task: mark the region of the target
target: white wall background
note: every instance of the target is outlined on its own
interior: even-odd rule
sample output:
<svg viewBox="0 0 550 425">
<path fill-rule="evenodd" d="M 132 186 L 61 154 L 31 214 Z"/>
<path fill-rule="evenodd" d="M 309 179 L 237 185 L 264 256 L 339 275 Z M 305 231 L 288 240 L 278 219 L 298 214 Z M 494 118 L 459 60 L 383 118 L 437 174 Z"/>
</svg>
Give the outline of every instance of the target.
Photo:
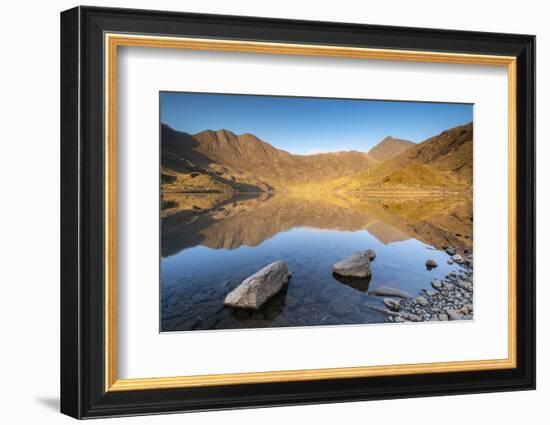
<svg viewBox="0 0 550 425">
<path fill-rule="evenodd" d="M 70 1 L 56 0 L 47 2 L 14 1 L 3 4 L 0 26 L 2 44 L 0 67 L 1 142 L 0 147 L 0 178 L 3 202 L 0 211 L 0 401 L 0 421 L 7 424 L 30 423 L 70 423 L 71 419 L 58 414 L 59 348 L 59 19 L 59 12 L 78 4 Z M 250 0 L 157 0 L 97 1 L 95 5 L 146 8 L 259 16 L 487 31 L 528 33 L 537 34 L 538 114 L 538 218 L 538 390 L 534 392 L 507 393 L 248 410 L 116 419 L 109 422 L 133 424 L 154 423 L 231 424 L 253 421 L 268 424 L 311 422 L 331 424 L 346 418 L 351 422 L 424 424 L 455 424 L 491 422 L 502 424 L 513 424 L 539 419 L 534 423 L 542 423 L 549 417 L 545 404 L 550 398 L 550 335 L 548 328 L 550 318 L 545 301 L 550 295 L 548 272 L 543 263 L 550 254 L 550 248 L 543 238 L 550 237 L 550 203 L 546 182 L 550 181 L 550 168 L 543 163 L 550 158 L 550 146 L 545 142 L 550 136 L 550 129 L 543 117 L 549 116 L 550 34 L 544 2 L 527 0 L 517 1 L 412 1 L 365 2 L 342 0 L 336 2 L 281 0 L 266 2 Z"/>
</svg>

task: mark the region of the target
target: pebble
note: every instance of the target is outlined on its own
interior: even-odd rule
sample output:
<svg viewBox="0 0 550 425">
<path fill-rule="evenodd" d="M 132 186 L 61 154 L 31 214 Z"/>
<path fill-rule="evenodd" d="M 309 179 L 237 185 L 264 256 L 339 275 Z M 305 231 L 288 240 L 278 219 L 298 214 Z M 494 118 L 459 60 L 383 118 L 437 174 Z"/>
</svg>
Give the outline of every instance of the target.
<svg viewBox="0 0 550 425">
<path fill-rule="evenodd" d="M 464 261 L 464 260 L 460 254 L 456 254 L 451 257 L 451 259 L 456 263 L 463 263 Z"/>
<path fill-rule="evenodd" d="M 403 312 L 404 313 L 400 313 L 400 317 L 401 317 L 406 320 L 418 322 L 418 321 L 422 321 L 420 317 L 416 315 L 411 313 Z"/>
<path fill-rule="evenodd" d="M 463 289 L 467 291 L 472 291 L 473 289 L 473 285 L 469 282 L 464 281 L 460 281 L 459 283 L 458 281 L 458 286 Z"/>
<path fill-rule="evenodd" d="M 415 301 L 416 303 L 421 305 L 425 307 L 425 306 L 429 305 L 429 303 L 428 301 L 425 297 L 421 296 L 420 296 L 415 299 Z"/>
<path fill-rule="evenodd" d="M 385 298 L 384 297 L 383 302 L 386 306 L 392 310 L 396 311 L 399 310 L 400 301 L 396 299 L 392 298 Z"/>
<path fill-rule="evenodd" d="M 462 315 L 460 314 L 455 310 L 451 309 L 448 309 L 445 311 L 448 316 L 450 320 L 460 320 L 462 319 Z"/>
<path fill-rule="evenodd" d="M 431 283 L 431 284 L 434 289 L 438 289 L 438 290 L 442 288 L 443 284 L 442 284 L 441 280 L 437 279 L 434 279 Z"/>
<path fill-rule="evenodd" d="M 391 288 L 376 288 L 369 292 L 369 295 L 375 295 L 383 297 L 381 300 L 384 306 L 367 306 L 388 316 L 388 321 L 396 323 L 430 321 L 468 320 L 473 318 L 473 284 L 472 280 L 473 272 L 470 264 L 465 260 L 464 262 L 456 262 L 458 269 L 447 274 L 444 279 L 432 279 L 431 284 L 433 290 L 425 288 L 415 297 L 410 296 L 397 289 Z M 407 296 L 400 297 L 401 293 Z"/>
<path fill-rule="evenodd" d="M 470 314 L 469 313 L 469 309 L 465 306 L 462 307 L 462 308 L 458 310 L 458 312 L 464 315 Z"/>
</svg>

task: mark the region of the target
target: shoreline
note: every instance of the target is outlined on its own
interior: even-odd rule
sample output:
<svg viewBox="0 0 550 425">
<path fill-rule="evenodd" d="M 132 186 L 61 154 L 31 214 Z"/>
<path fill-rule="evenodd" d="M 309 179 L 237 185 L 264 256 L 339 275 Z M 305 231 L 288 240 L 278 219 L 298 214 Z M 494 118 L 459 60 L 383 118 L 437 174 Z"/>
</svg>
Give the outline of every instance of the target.
<svg viewBox="0 0 550 425">
<path fill-rule="evenodd" d="M 410 196 L 427 196 L 436 195 L 447 196 L 466 195 L 471 194 L 471 191 L 466 190 L 462 191 L 452 191 L 430 190 L 418 191 L 396 190 L 383 190 L 361 191 L 349 191 L 345 192 L 339 191 L 326 191 L 306 190 L 296 191 L 298 190 L 280 191 L 228 191 L 206 190 L 195 190 L 191 191 L 179 190 L 171 190 L 161 189 L 161 194 L 165 193 L 168 194 L 188 194 L 192 195 L 211 194 L 226 194 L 230 195 L 251 194 L 327 194 L 342 195 L 366 197 L 371 196 L 393 196 L 397 195 Z"/>
<path fill-rule="evenodd" d="M 449 246 L 445 248 L 450 259 L 446 262 L 456 264 L 460 267 L 458 272 L 449 273 L 442 279 L 435 279 L 431 281 L 432 290 L 422 289 L 417 296 L 409 296 L 405 293 L 402 297 L 388 296 L 373 294 L 380 298 L 384 307 L 376 305 L 367 305 L 373 310 L 385 314 L 388 322 L 398 323 L 409 322 L 444 321 L 473 320 L 474 316 L 473 297 L 473 261 L 471 253 L 457 254 L 455 248 Z"/>
</svg>

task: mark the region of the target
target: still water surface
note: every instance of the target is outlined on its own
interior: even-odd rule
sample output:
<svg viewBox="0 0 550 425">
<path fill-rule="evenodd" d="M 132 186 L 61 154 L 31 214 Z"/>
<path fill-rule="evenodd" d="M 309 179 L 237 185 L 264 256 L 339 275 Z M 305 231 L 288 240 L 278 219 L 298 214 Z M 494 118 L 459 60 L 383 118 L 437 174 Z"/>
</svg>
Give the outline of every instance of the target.
<svg viewBox="0 0 550 425">
<path fill-rule="evenodd" d="M 472 216 L 471 203 L 468 198 L 454 197 L 431 198 L 421 197 L 396 198 L 284 195 L 243 196 L 230 198 L 219 195 L 187 195 L 173 194 L 164 196 L 162 213 L 161 308 L 161 328 L 162 332 L 216 329 L 379 323 L 387 321 L 385 315 L 370 309 L 368 305 L 382 305 L 379 297 L 370 296 L 367 291 L 380 286 L 389 286 L 416 295 L 424 288 L 430 288 L 431 279 L 440 278 L 459 267 L 447 264 L 448 256 L 442 248 L 450 244 L 460 249 L 471 249 Z M 260 310 L 252 312 L 223 307 L 224 297 L 246 278 L 268 264 L 280 259 L 286 262 L 293 274 L 287 289 L 268 301 Z M 357 251 L 373 248 L 378 256 L 371 264 L 372 276 L 370 280 L 345 280 L 332 274 L 331 267 L 337 261 Z M 428 271 L 424 263 L 430 258 L 439 263 L 437 268 Z"/>
</svg>

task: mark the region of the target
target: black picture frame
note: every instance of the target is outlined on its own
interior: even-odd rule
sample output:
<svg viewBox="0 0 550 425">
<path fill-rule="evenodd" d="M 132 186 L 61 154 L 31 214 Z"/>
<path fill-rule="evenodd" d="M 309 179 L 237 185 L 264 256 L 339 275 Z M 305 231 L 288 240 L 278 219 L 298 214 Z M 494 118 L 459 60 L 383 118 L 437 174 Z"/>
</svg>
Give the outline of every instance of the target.
<svg viewBox="0 0 550 425">
<path fill-rule="evenodd" d="M 61 13 L 61 412 L 76 418 L 81 418 L 321 403 L 535 389 L 535 37 L 531 35 L 474 32 L 229 16 L 109 8 L 77 7 Z M 355 47 L 514 56 L 517 60 L 517 309 L 517 367 L 512 369 L 288 382 L 111 392 L 105 392 L 104 294 L 104 180 L 105 176 L 104 151 L 104 36 L 105 32 L 150 34 L 159 35 Z"/>
</svg>

